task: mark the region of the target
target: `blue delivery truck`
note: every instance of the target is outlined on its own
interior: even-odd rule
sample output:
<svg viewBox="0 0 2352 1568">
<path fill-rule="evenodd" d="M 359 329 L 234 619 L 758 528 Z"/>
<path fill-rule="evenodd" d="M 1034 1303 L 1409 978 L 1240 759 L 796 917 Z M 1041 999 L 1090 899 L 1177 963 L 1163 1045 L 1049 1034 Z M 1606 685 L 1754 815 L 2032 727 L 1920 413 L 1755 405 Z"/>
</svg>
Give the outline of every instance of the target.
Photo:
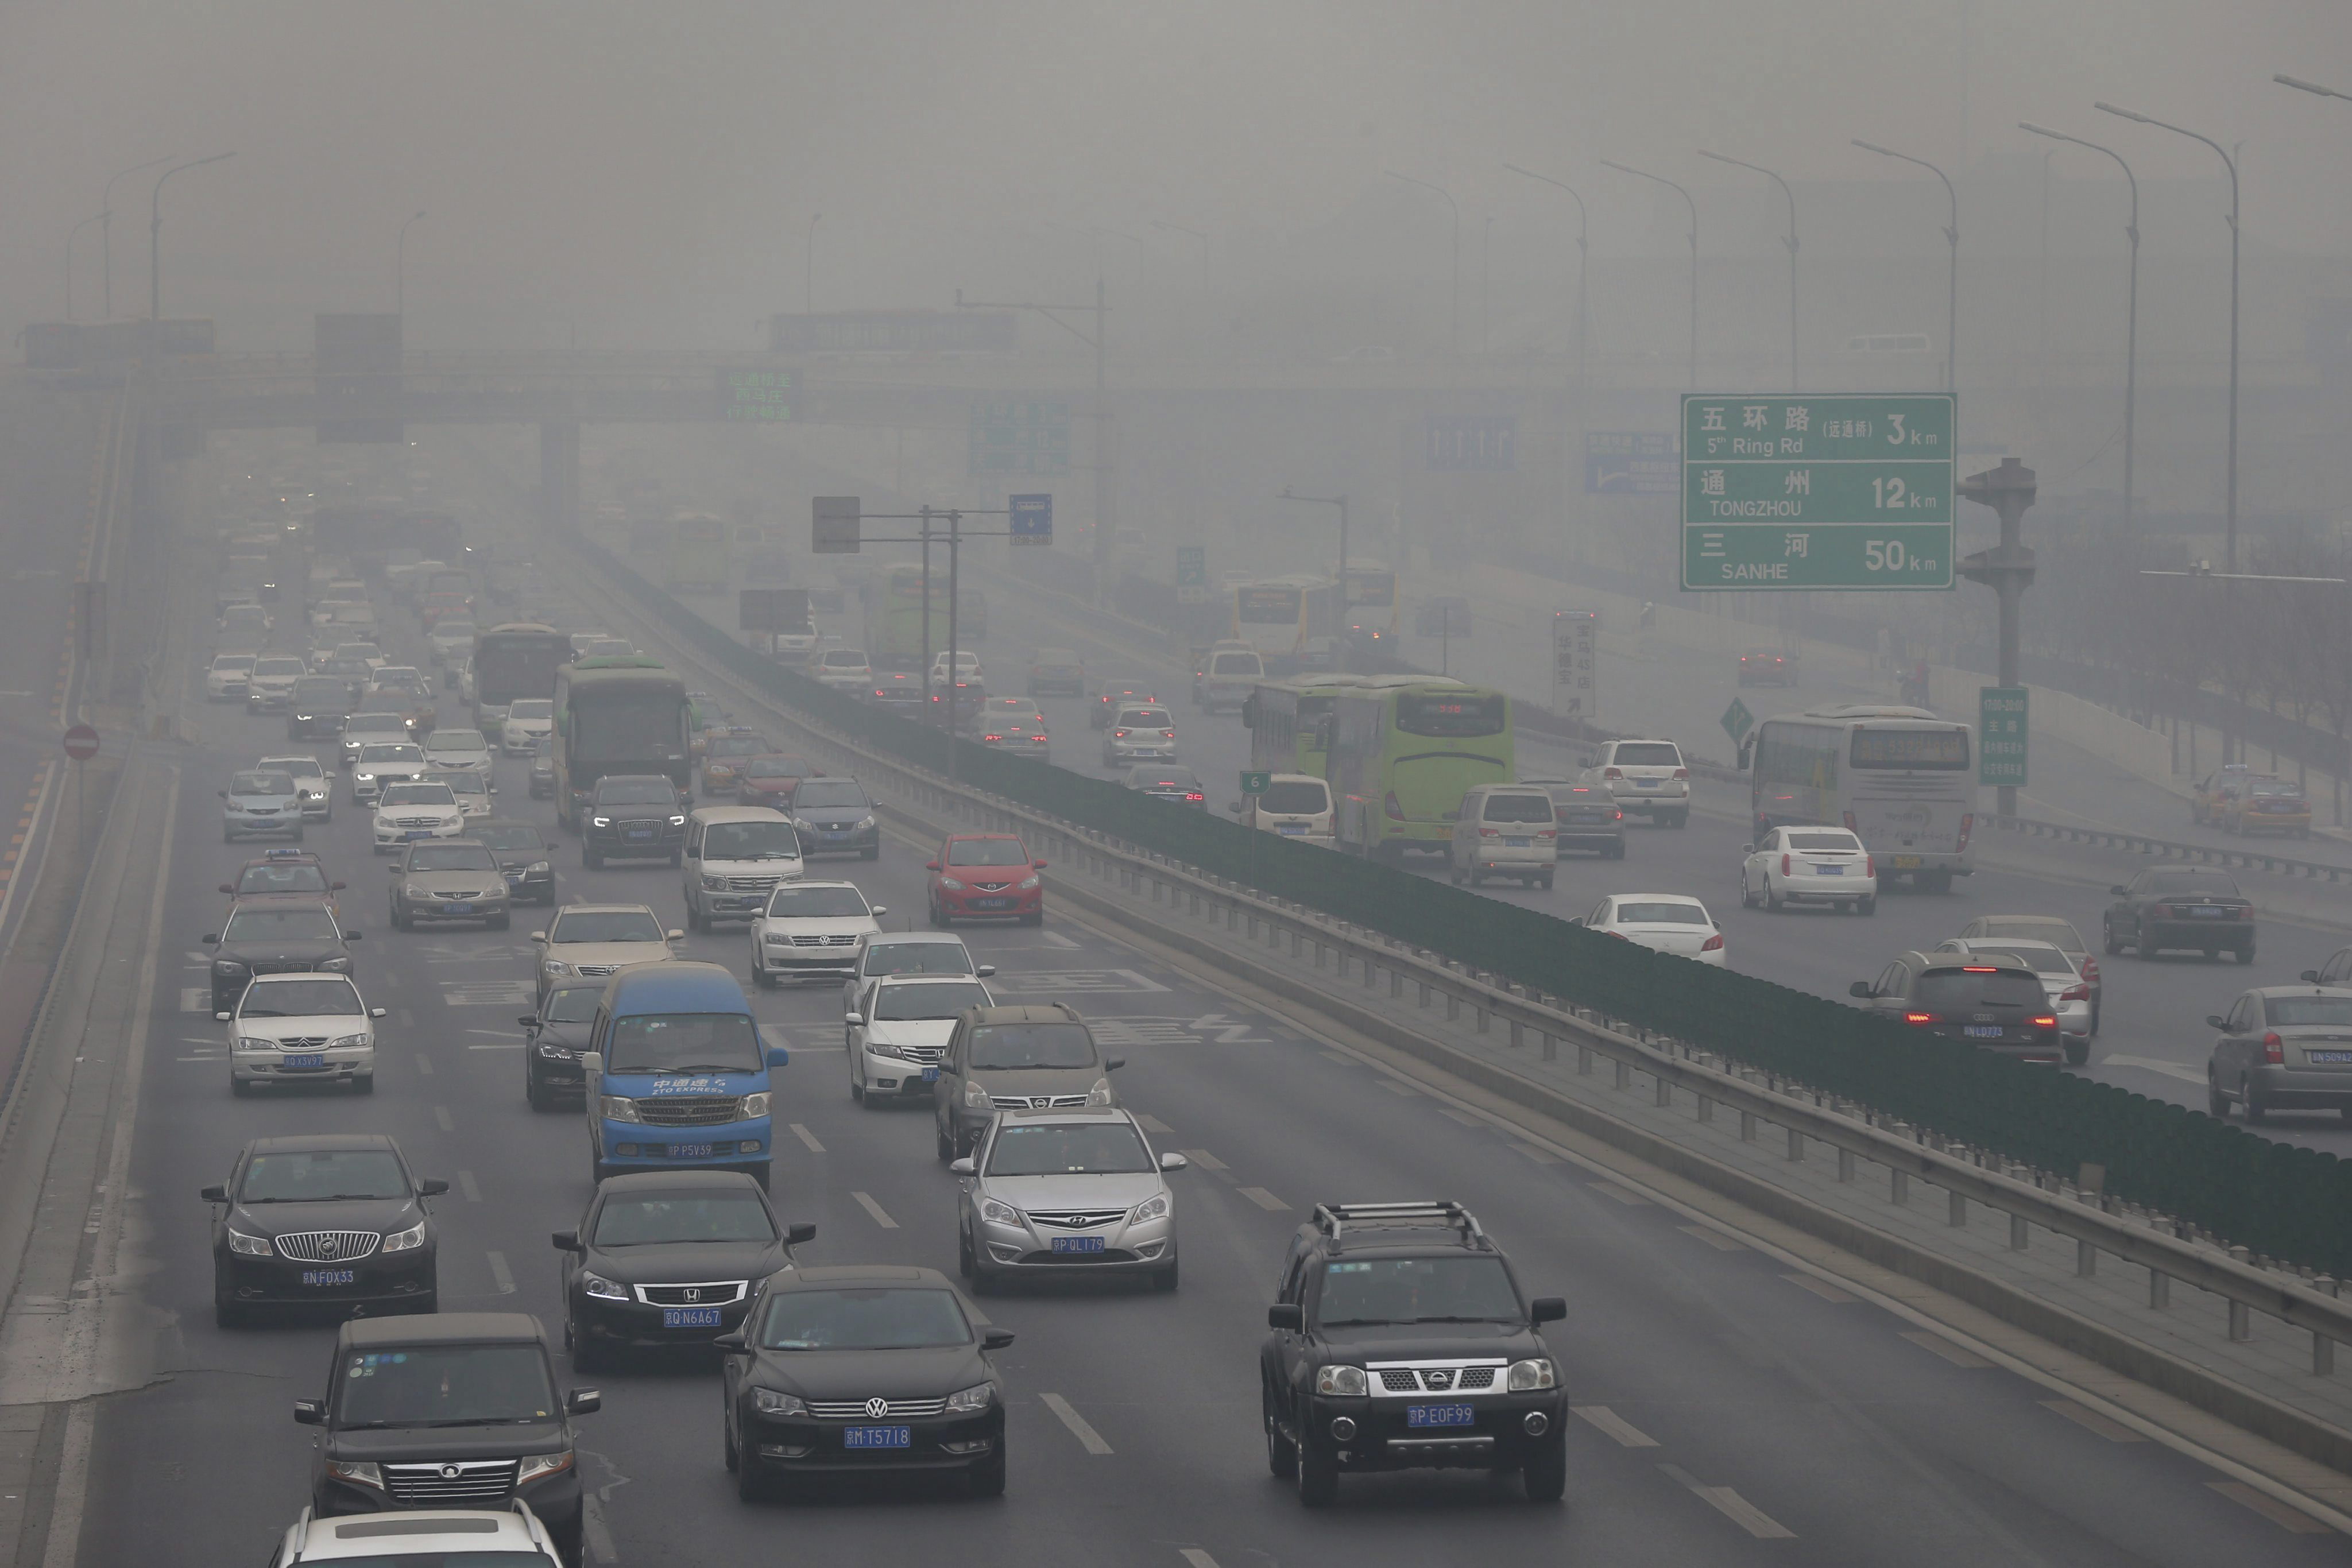
<svg viewBox="0 0 2352 1568">
<path fill-rule="evenodd" d="M 593 1173 L 596 1181 L 625 1171 L 706 1167 L 741 1169 L 766 1186 L 772 1152 L 771 1071 L 786 1065 L 787 1051 L 764 1043 L 739 982 L 725 966 L 677 960 L 634 966 L 617 972 L 607 985 L 592 1026 L 589 1051 L 583 1055 Z"/>
</svg>

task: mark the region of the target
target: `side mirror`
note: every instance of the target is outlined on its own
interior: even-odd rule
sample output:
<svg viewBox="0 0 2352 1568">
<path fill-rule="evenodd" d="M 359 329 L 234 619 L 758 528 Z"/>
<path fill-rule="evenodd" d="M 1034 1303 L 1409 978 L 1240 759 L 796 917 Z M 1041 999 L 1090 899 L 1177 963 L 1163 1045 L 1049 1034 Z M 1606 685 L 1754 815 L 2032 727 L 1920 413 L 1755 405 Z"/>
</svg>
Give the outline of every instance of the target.
<svg viewBox="0 0 2352 1568">
<path fill-rule="evenodd" d="M 1041 871 L 1047 869 L 1049 862 L 1043 859 L 1038 859 L 1033 862 L 1033 871 Z"/>
<path fill-rule="evenodd" d="M 2127 896 L 2129 893 L 2128 887 L 2123 884 L 2114 884 L 2108 890 L 2111 895 L 2121 896 Z"/>
<path fill-rule="evenodd" d="M 2320 972 L 2312 968 L 2301 972 L 2299 977 L 2303 981 L 2315 985 L 2320 983 Z"/>
<path fill-rule="evenodd" d="M 772 1046 L 767 1049 L 764 1058 L 764 1064 L 770 1068 L 783 1068 L 789 1064 L 789 1052 L 787 1048 L 780 1046 Z"/>
<path fill-rule="evenodd" d="M 1851 983 L 1848 988 L 1849 996 L 1859 998 L 1868 998 L 1875 995 L 1871 982 L 1866 980 L 1857 980 Z"/>
<path fill-rule="evenodd" d="M 747 1348 L 745 1336 L 740 1329 L 715 1337 L 713 1343 L 723 1351 L 742 1352 Z"/>
<path fill-rule="evenodd" d="M 369 1016 L 373 1019 L 382 1019 L 387 1015 L 387 1009 L 382 1007 L 375 1007 L 369 1009 Z"/>
<path fill-rule="evenodd" d="M 576 1388 L 568 1391 L 565 1396 L 564 1406 L 566 1415 L 583 1415 L 595 1413 L 601 1409 L 601 1391 L 592 1388 Z"/>
<path fill-rule="evenodd" d="M 1530 1322 L 1538 1325 L 1564 1319 L 1567 1312 L 1567 1304 L 1563 1297 L 1547 1297 L 1534 1299 L 1530 1304 Z"/>
<path fill-rule="evenodd" d="M 684 940 L 685 933 L 680 929 L 670 929 L 665 932 L 665 940 L 672 942 Z"/>
<path fill-rule="evenodd" d="M 2228 1026 L 2221 1015 L 2208 1015 L 2205 1020 L 2208 1026 L 2218 1030 L 2226 1030 Z"/>
<path fill-rule="evenodd" d="M 870 913 L 877 919 L 888 914 L 888 908 L 885 905 L 877 904 L 871 906 Z"/>
<path fill-rule="evenodd" d="M 330 891 L 338 892 L 346 890 L 348 885 L 345 882 L 337 881 L 330 883 Z"/>
<path fill-rule="evenodd" d="M 601 1052 L 580 1052 L 578 1059 L 584 1073 L 592 1075 L 602 1074 L 602 1057 Z"/>
<path fill-rule="evenodd" d="M 1121 1069 L 1127 1063 L 1124 1058 L 1110 1057 L 1105 1059 L 1104 1066 L 1106 1072 Z"/>
<path fill-rule="evenodd" d="M 298 1400 L 293 1405 L 294 1417 L 298 1424 L 318 1426 L 324 1424 L 323 1401 Z"/>
<path fill-rule="evenodd" d="M 1740 852 L 1744 854 L 1752 854 L 1757 847 L 1751 842 L 1742 844 Z"/>
<path fill-rule="evenodd" d="M 387 873 L 396 877 L 403 873 L 404 868 L 398 862 L 386 865 Z"/>
<path fill-rule="evenodd" d="M 1303 1312 L 1300 1306 L 1291 1303 L 1276 1303 L 1267 1308 L 1266 1320 L 1269 1329 L 1296 1332 L 1303 1328 Z"/>
<path fill-rule="evenodd" d="M 221 939 L 218 934 L 205 934 L 199 940 L 205 945 L 217 945 Z"/>
<path fill-rule="evenodd" d="M 226 789 L 216 790 L 216 795 L 226 800 L 228 797 L 228 793 Z"/>
<path fill-rule="evenodd" d="M 221 894 L 234 895 L 235 888 L 230 883 L 218 883 L 218 890 Z"/>
<path fill-rule="evenodd" d="M 201 1199 L 208 1203 L 226 1204 L 228 1200 L 225 1186 L 214 1185 L 202 1187 L 200 1194 Z"/>
<path fill-rule="evenodd" d="M 977 977 L 985 978 L 993 977 L 997 971 L 996 967 L 992 965 L 979 965 L 974 971 Z"/>
<path fill-rule="evenodd" d="M 1173 1172 L 1188 1169 L 1189 1162 L 1187 1156 L 1181 1153 L 1171 1151 L 1160 1154 L 1159 1157 L 1159 1166 L 1164 1172 Z"/>
<path fill-rule="evenodd" d="M 855 1027 L 862 1026 L 865 1021 L 864 1016 L 857 1012 L 848 1012 L 844 1015 L 844 1021 L 845 1025 Z"/>
<path fill-rule="evenodd" d="M 803 1245 L 813 1240 L 816 1235 L 818 1228 L 814 1222 L 796 1222 L 786 1226 L 785 1239 L 787 1246 L 797 1246 Z"/>
<path fill-rule="evenodd" d="M 227 1022 L 231 1021 L 233 1015 L 230 1011 L 215 1011 L 213 1016 L 215 1022 Z"/>
<path fill-rule="evenodd" d="M 450 1189 L 450 1184 L 445 1179 L 432 1178 L 420 1181 L 418 1185 L 418 1196 L 427 1197 L 446 1195 Z"/>
<path fill-rule="evenodd" d="M 563 1230 L 551 1233 L 551 1243 L 555 1249 L 567 1252 L 576 1252 L 583 1250 L 576 1230 Z"/>
<path fill-rule="evenodd" d="M 980 1348 L 983 1350 L 1002 1350 L 1012 1343 L 1014 1336 L 1012 1329 L 982 1329 L 980 1337 Z"/>
<path fill-rule="evenodd" d="M 520 1026 L 527 1030 L 535 1030 L 540 1027 L 540 1021 L 536 1015 L 520 1015 L 517 1020 Z"/>
<path fill-rule="evenodd" d="M 925 870 L 936 872 L 941 869 L 940 862 L 935 860 L 925 862 Z"/>
<path fill-rule="evenodd" d="M 544 945 L 548 942 L 548 935 L 543 931 L 534 931 L 530 934 L 529 939 L 534 944 Z"/>
<path fill-rule="evenodd" d="M 961 1156 L 950 1163 L 950 1174 L 968 1177 L 976 1174 L 976 1162 L 971 1156 Z"/>
</svg>

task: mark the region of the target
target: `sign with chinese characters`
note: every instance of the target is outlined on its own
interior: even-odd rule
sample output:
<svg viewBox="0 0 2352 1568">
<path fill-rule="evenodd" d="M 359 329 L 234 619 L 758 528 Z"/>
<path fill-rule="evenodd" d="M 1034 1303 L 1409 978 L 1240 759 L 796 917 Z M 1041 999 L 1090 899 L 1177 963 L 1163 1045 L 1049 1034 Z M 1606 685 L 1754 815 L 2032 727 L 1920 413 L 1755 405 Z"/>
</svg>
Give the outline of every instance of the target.
<svg viewBox="0 0 2352 1568">
<path fill-rule="evenodd" d="M 1052 497 L 1050 494 L 1009 496 L 1010 534 L 1009 544 L 1013 547 L 1028 546 L 1044 547 L 1052 544 Z"/>
<path fill-rule="evenodd" d="M 789 371 L 723 368 L 717 372 L 721 420 L 730 423 L 781 423 L 789 421 L 792 378 Z"/>
<path fill-rule="evenodd" d="M 1426 470 L 1433 472 L 1504 472 L 1515 469 L 1516 416 L 1432 415 L 1427 416 L 1424 460 Z"/>
<path fill-rule="evenodd" d="M 1552 713 L 1562 718 L 1591 722 L 1596 715 L 1595 695 L 1597 612 L 1562 610 L 1552 617 Z"/>
<path fill-rule="evenodd" d="M 1615 432 L 1595 431 L 1585 434 L 1585 492 L 1597 495 L 1673 495 L 1678 491 L 1681 477 L 1673 432 Z"/>
<path fill-rule="evenodd" d="M 1953 540 L 1955 399 L 1948 393 L 1883 395 L 1684 395 L 1681 463 L 1683 588 L 1686 591 L 1764 590 L 1947 590 L 1956 582 Z"/>
<path fill-rule="evenodd" d="M 2022 787 L 2028 783 L 2029 688 L 1986 686 L 1981 688 L 1979 735 L 1979 782 L 1983 785 Z"/>
<path fill-rule="evenodd" d="M 971 403 L 969 425 L 969 471 L 972 476 L 1004 474 L 1054 476 L 1067 475 L 1071 469 L 1070 412 L 1066 402 L 1014 398 L 981 398 Z"/>
<path fill-rule="evenodd" d="M 1179 603 L 1206 603 L 1208 597 L 1205 567 L 1205 548 L 1201 546 L 1178 546 L 1176 549 L 1176 599 Z"/>
</svg>

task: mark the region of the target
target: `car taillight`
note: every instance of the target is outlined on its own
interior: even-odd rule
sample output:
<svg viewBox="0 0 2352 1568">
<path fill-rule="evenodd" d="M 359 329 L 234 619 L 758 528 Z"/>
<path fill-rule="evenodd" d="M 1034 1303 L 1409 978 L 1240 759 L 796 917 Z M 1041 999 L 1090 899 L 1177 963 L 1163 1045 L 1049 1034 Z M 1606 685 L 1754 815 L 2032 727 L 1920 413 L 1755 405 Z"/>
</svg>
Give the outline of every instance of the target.
<svg viewBox="0 0 2352 1568">
<path fill-rule="evenodd" d="M 2266 1064 L 2284 1064 L 2284 1060 L 2282 1038 L 2274 1031 L 2266 1033 L 2263 1038 L 2264 1061 Z"/>
<path fill-rule="evenodd" d="M 1604 768 L 1603 775 L 1604 779 L 1621 779 L 1624 776 L 1621 768 L 1612 766 Z"/>
<path fill-rule="evenodd" d="M 1130 732 L 1125 729 L 1119 729 L 1115 731 L 1115 737 L 1127 737 Z"/>
<path fill-rule="evenodd" d="M 1907 1024 L 1917 1025 L 1927 1025 L 1936 1021 L 1935 1015 L 1928 1012 L 1906 1012 L 1904 1016 L 1904 1019 Z"/>
<path fill-rule="evenodd" d="M 2089 987 L 2085 984 L 2079 984 L 2063 990 L 2060 998 L 2061 1001 L 2079 1001 L 2087 1002 L 2089 998 Z"/>
<path fill-rule="evenodd" d="M 982 737 L 984 742 L 999 742 L 1004 737 L 998 734 L 989 734 Z"/>
<path fill-rule="evenodd" d="M 1865 854 L 1865 876 L 1874 880 L 1875 875 L 1874 863 L 1874 855 Z"/>
<path fill-rule="evenodd" d="M 1676 768 L 1672 776 L 1675 779 L 1686 780 L 1690 776 L 1687 768 Z"/>
<path fill-rule="evenodd" d="M 1973 812 L 1963 814 L 1960 821 L 1957 849 L 1964 852 L 1968 846 L 1973 827 Z"/>
<path fill-rule="evenodd" d="M 1708 938 L 1703 943 L 1701 951 L 1705 952 L 1720 951 L 1725 947 L 1723 936 L 1718 932 Z"/>
<path fill-rule="evenodd" d="M 1187 794 L 1186 798 L 1188 801 L 1199 802 L 1204 800 L 1204 792 L 1193 791 Z"/>
<path fill-rule="evenodd" d="M 2031 1020 L 2036 1027 L 2054 1030 L 2057 1026 L 2057 1020 L 2054 1014 L 2035 1015 Z"/>
<path fill-rule="evenodd" d="M 1386 794 L 1384 800 L 1384 810 L 1389 819 L 1401 821 L 1407 819 L 1396 792 L 1392 790 Z"/>
<path fill-rule="evenodd" d="M 1482 826 L 1479 830 L 1479 837 L 1484 838 L 1492 838 L 1499 836 L 1499 830 L 1494 828 Z"/>
<path fill-rule="evenodd" d="M 1557 837 L 1555 830 L 1549 829 L 1538 830 L 1535 837 L 1543 840 L 1553 840 Z"/>
<path fill-rule="evenodd" d="M 2174 913 L 2171 906 L 2166 904 L 2158 904 L 2151 906 L 2149 914 L 2152 917 L 2160 919 L 2170 918 Z"/>
<path fill-rule="evenodd" d="M 2100 973 L 2096 960 L 2086 956 L 2082 965 L 2081 973 L 2084 979 L 2087 982 L 2095 984 L 2098 981 Z"/>
<path fill-rule="evenodd" d="M 1785 852 L 1780 858 L 1780 868 L 1784 877 L 1792 874 L 1791 856 Z"/>
<path fill-rule="evenodd" d="M 1623 815 L 1622 810 L 1619 810 L 1612 812 L 1612 820 L 1618 821 L 1622 821 Z"/>
<path fill-rule="evenodd" d="M 1843 823 L 1847 831 L 1858 833 L 1857 821 L 1854 812 L 1849 810 L 1843 814 Z"/>
</svg>

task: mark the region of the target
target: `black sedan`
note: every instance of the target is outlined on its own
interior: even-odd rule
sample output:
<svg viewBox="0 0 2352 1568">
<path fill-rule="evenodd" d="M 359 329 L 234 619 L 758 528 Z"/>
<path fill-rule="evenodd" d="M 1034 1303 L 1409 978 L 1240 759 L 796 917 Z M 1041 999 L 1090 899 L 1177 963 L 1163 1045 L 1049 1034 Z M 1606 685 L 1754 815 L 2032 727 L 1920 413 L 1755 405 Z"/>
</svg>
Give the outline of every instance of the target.
<svg viewBox="0 0 2352 1568">
<path fill-rule="evenodd" d="M 1121 782 L 1126 789 L 1185 806 L 1206 810 L 1206 788 L 1194 770 L 1186 767 L 1155 763 L 1136 765 L 1130 768 Z"/>
<path fill-rule="evenodd" d="M 203 1200 L 215 1206 L 212 1239 L 215 1317 L 222 1328 L 239 1326 L 261 1308 L 318 1305 L 345 1316 L 356 1309 L 435 1312 L 436 1304 L 436 1232 L 423 1200 L 447 1191 L 446 1181 L 415 1179 L 395 1142 L 382 1134 L 320 1134 L 256 1139 L 244 1147 L 225 1184 L 202 1189 Z"/>
<path fill-rule="evenodd" d="M 470 824 L 466 835 L 490 849 L 506 881 L 512 899 L 518 903 L 535 903 L 550 906 L 555 903 L 555 880 L 551 866 L 552 848 L 535 824 L 513 820 L 488 819 Z"/>
<path fill-rule="evenodd" d="M 554 799 L 556 786 L 551 737 L 543 737 L 535 744 L 529 771 L 529 796 L 533 799 Z"/>
<path fill-rule="evenodd" d="M 2129 946 L 2137 957 L 2151 958 L 2165 949 L 2201 950 L 2209 959 L 2229 950 L 2242 966 L 2252 963 L 2255 952 L 2254 909 L 2231 875 L 2218 871 L 2168 865 L 2144 870 L 2129 883 L 2110 888 L 2115 899 L 2102 917 L 2105 953 L 2115 956 Z"/>
<path fill-rule="evenodd" d="M 304 972 L 352 973 L 352 959 L 347 944 L 362 937 L 359 930 L 341 927 L 329 903 L 318 897 L 275 896 L 237 899 L 220 932 L 205 934 L 203 943 L 213 949 L 210 967 L 212 1010 L 217 1015 L 233 1010 L 253 976 L 265 973 Z"/>
<path fill-rule="evenodd" d="M 682 856 L 688 806 L 676 784 L 662 775 L 613 775 L 598 779 L 579 814 L 583 862 L 589 869 L 600 869 L 607 858 L 660 857 L 678 865 Z"/>
<path fill-rule="evenodd" d="M 1001 1496 L 1006 1479 L 1004 1395 L 989 1354 L 1013 1343 L 1010 1331 L 975 1326 L 946 1276 L 925 1268 L 869 1265 L 786 1270 L 761 1285 L 740 1328 L 721 1336 L 725 1457 L 746 1502 L 764 1496 L 772 1480 L 803 1474 L 881 1473 L 962 1474 L 979 1496 Z"/>
<path fill-rule="evenodd" d="M 539 1013 L 521 1015 L 519 1019 L 525 1030 L 526 1092 L 528 1103 L 535 1110 L 550 1109 L 558 1095 L 585 1093 L 585 1073 L 579 1058 L 588 1049 L 593 1019 L 608 981 L 600 977 L 555 984 L 542 997 Z"/>
<path fill-rule="evenodd" d="M 743 1173 L 708 1168 L 628 1173 L 601 1183 L 577 1230 L 553 1233 L 553 1245 L 567 1257 L 562 1268 L 566 1312 L 564 1339 L 576 1370 L 595 1370 L 614 1351 L 681 1345 L 704 1350 L 719 1333 L 739 1328 L 762 1280 L 793 1263 L 792 1249 L 814 1238 L 814 1224 L 780 1225 L 761 1186 Z"/>
</svg>

